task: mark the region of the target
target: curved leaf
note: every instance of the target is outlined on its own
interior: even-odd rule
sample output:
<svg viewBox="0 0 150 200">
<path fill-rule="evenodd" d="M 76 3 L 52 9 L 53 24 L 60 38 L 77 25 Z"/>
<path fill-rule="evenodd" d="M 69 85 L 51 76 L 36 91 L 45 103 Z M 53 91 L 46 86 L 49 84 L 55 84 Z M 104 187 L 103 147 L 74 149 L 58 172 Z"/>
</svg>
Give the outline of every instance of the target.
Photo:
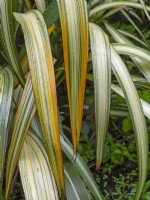
<svg viewBox="0 0 150 200">
<path fill-rule="evenodd" d="M 25 85 L 25 80 L 20 65 L 18 58 L 17 50 L 15 44 L 14 36 L 14 32 L 13 28 L 15 27 L 13 18 L 12 13 L 16 4 L 11 0 L 1 0 L 0 3 L 0 19 L 1 17 L 0 24 L 0 42 L 3 48 L 3 53 L 13 71 L 14 71 L 17 78 L 23 87 L 24 83 Z"/>
<path fill-rule="evenodd" d="M 101 11 L 113 8 L 116 7 L 114 8 L 125 6 L 136 8 L 141 9 L 143 9 L 143 6 L 141 4 L 127 1 L 117 1 L 115 2 L 105 3 L 101 5 L 99 5 L 94 8 L 90 11 L 90 17 Z M 147 11 L 150 12 L 150 6 L 146 6 Z"/>
<path fill-rule="evenodd" d="M 146 47 L 147 47 L 149 46 L 135 35 L 128 32 L 124 31 L 120 29 L 118 29 L 119 32 L 125 36 L 129 37 L 129 38 L 133 39 Z"/>
<path fill-rule="evenodd" d="M 42 200 L 46 199 L 53 200 L 58 200 L 58 194 L 56 185 L 53 176 L 46 152 L 42 143 L 37 136 L 38 135 L 34 135 L 33 131 L 29 130 L 27 136 L 23 145 L 19 159 L 19 169 L 20 173 L 26 200 Z"/>
<path fill-rule="evenodd" d="M 3 71 L 0 67 L 0 196 L 1 194 L 3 179 L 3 172 L 4 168 L 5 156 L 6 151 L 8 134 L 7 131 L 7 127 L 9 115 L 10 108 L 12 96 L 13 86 L 13 77 L 11 72 L 8 68 L 4 68 Z"/>
<path fill-rule="evenodd" d="M 66 189 L 67 197 L 68 200 L 82 200 L 87 199 L 85 200 L 90 200 L 90 198 L 86 188 L 85 185 L 84 185 L 82 180 L 77 172 L 74 167 L 73 164 L 68 161 L 65 160 L 64 164 L 65 178 Z"/>
<path fill-rule="evenodd" d="M 119 44 L 113 44 L 114 49 L 120 54 L 123 54 L 131 56 L 135 56 L 141 59 L 144 59 L 148 61 L 150 65 L 150 52 L 146 50 L 139 47 L 133 45 Z M 150 66 L 149 68 L 149 73 L 150 71 Z"/>
<path fill-rule="evenodd" d="M 141 194 L 144 186 L 147 175 L 147 171 L 148 151 L 148 138 L 146 124 L 140 100 L 138 96 L 137 92 L 132 80 L 126 67 L 124 63 L 120 57 L 115 51 L 112 46 L 111 48 L 111 53 L 112 69 L 121 86 L 125 96 L 129 109 L 134 129 L 136 138 L 136 142 L 138 155 L 138 161 L 139 177 L 138 186 L 135 198 L 136 200 L 140 199 Z"/>
<path fill-rule="evenodd" d="M 77 152 L 76 157 L 76 158 L 74 161 L 73 154 L 73 147 L 66 137 L 64 135 L 62 136 L 61 137 L 61 143 L 62 149 L 63 151 L 66 155 L 76 168 L 77 169 L 85 184 L 89 189 L 92 193 L 92 194 L 96 200 L 103 200 L 103 197 L 100 192 L 98 188 L 94 178 L 89 169 L 83 160 Z"/>
<path fill-rule="evenodd" d="M 6 169 L 6 199 L 7 199 L 11 185 L 12 181 L 15 171 L 20 152 L 25 138 L 31 121 L 34 115 L 36 110 L 35 107 L 34 98 L 32 90 L 32 86 L 30 76 L 30 74 L 29 74 L 27 79 L 25 87 L 23 93 L 17 112 L 15 116 L 13 130 L 7 156 Z"/>
<path fill-rule="evenodd" d="M 109 41 L 107 35 L 103 33 L 103 31 L 97 26 L 91 23 L 90 24 L 90 37 L 91 47 L 92 59 L 94 78 L 94 85 L 95 107 L 95 112 L 96 134 L 96 166 L 97 170 L 99 168 L 102 161 L 103 151 L 104 149 L 105 139 L 108 127 L 109 122 L 110 102 L 110 98 L 111 86 L 110 88 L 111 80 L 111 64 Z"/>
<path fill-rule="evenodd" d="M 146 40 L 143 34 L 139 28 L 136 24 L 128 14 L 125 10 L 122 9 L 121 12 L 124 16 L 129 22 L 136 30 L 141 36 L 142 37 L 145 42 Z"/>
<path fill-rule="evenodd" d="M 63 44 L 64 54 L 65 70 L 68 96 L 70 115 L 70 119 L 72 136 L 72 140 L 75 154 L 76 153 L 78 144 L 80 137 L 80 132 L 82 120 L 84 94 L 86 78 L 86 74 L 88 57 L 88 19 L 86 2 L 85 0 L 79 1 L 66 0 L 62 1 L 63 0 L 57 0 L 60 16 L 62 31 Z"/>
<path fill-rule="evenodd" d="M 36 7 L 42 14 L 46 9 L 46 5 L 45 0 L 34 0 L 36 5 Z"/>
<path fill-rule="evenodd" d="M 150 72 L 149 74 L 150 67 L 149 62 L 145 61 L 147 60 L 142 60 L 137 57 L 133 56 L 131 58 L 133 61 L 138 67 L 148 81 L 150 82 Z M 110 25 L 105 23 L 105 25 L 107 29 L 111 34 L 116 41 L 123 44 L 133 45 L 133 43 L 131 41 L 126 38 L 111 26 Z"/>
<path fill-rule="evenodd" d="M 141 99 L 140 99 L 144 113 L 147 118 L 150 119 L 150 104 L 145 101 Z M 112 83 L 111 88 L 112 90 L 124 98 L 125 98 L 123 92 L 121 88 L 113 84 Z"/>
<path fill-rule="evenodd" d="M 28 57 L 33 89 L 37 111 L 39 118 L 41 126 L 45 144 L 48 156 L 50 163 L 58 189 L 60 196 L 65 196 L 64 176 L 63 169 L 63 165 L 59 134 L 58 123 L 57 104 L 56 91 L 54 71 L 48 33 L 42 14 L 39 11 L 33 10 L 25 14 L 14 13 L 15 18 L 19 21 L 23 30 L 24 34 Z"/>
</svg>

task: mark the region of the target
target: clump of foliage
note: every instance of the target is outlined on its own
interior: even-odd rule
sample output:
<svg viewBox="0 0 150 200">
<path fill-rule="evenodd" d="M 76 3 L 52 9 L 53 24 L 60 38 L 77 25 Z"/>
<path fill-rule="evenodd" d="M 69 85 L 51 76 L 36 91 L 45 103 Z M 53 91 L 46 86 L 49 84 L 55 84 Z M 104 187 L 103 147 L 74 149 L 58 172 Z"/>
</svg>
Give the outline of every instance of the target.
<svg viewBox="0 0 150 200">
<path fill-rule="evenodd" d="M 149 93 L 150 87 L 150 46 L 149 31 L 143 22 L 150 20 L 150 5 L 142 0 L 138 1 L 112 1 L 58 0 L 54 1 L 48 0 L 27 0 L 23 1 L 1 0 L 0 5 L 0 109 L 0 192 L 1 198 L 10 199 L 22 198 L 21 194 L 18 198 L 18 191 L 23 188 L 25 199 L 88 199 L 148 199 L 149 193 L 149 179 L 146 183 L 149 166 L 149 141 L 150 97 Z M 21 174 L 18 182 L 18 172 Z"/>
</svg>

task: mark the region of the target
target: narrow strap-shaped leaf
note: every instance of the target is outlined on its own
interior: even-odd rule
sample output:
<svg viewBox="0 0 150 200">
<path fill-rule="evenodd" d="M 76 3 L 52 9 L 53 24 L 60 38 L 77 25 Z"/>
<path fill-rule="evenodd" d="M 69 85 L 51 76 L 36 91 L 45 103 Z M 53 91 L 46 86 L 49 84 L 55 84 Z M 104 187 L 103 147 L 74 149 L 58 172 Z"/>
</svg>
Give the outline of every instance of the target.
<svg viewBox="0 0 150 200">
<path fill-rule="evenodd" d="M 40 136 L 38 137 L 42 137 L 42 132 L 39 120 L 37 113 L 35 113 L 34 117 L 30 125 L 30 127 Z"/>
<path fill-rule="evenodd" d="M 12 181 L 15 171 L 20 152 L 25 138 L 31 121 L 34 115 L 36 110 L 35 108 L 34 95 L 33 97 L 32 86 L 30 76 L 30 74 L 29 74 L 27 79 L 25 87 L 23 93 L 17 112 L 15 116 L 13 130 L 7 156 L 6 169 L 6 199 L 7 199 Z"/>
<path fill-rule="evenodd" d="M 59 13 L 57 3 L 56 1 L 52 1 L 43 14 L 44 20 L 45 18 L 45 22 L 47 26 L 47 28 L 48 28 L 54 24 L 59 18 Z"/>
<path fill-rule="evenodd" d="M 4 52 L 5 58 L 7 58 L 7 60 L 10 66 L 15 73 L 16 76 L 21 84 L 23 85 L 25 84 L 25 80 L 20 65 L 18 58 L 17 50 L 15 45 L 14 34 L 14 29 L 13 31 L 14 25 L 13 17 L 12 15 L 14 4 L 12 0 L 1 0 L 0 3 L 0 41 L 1 44 Z"/>
<path fill-rule="evenodd" d="M 139 0 L 143 8 L 146 15 L 150 22 L 150 16 L 147 10 L 144 0 Z"/>
<path fill-rule="evenodd" d="M 126 67 L 124 63 L 120 57 L 115 51 L 112 46 L 111 48 L 111 53 L 112 69 L 121 86 L 125 96 L 129 110 L 131 117 L 135 133 L 136 143 L 137 146 L 138 160 L 139 177 L 138 186 L 135 198 L 136 200 L 140 199 L 141 194 L 144 186 L 147 175 L 147 169 L 148 149 L 148 141 L 146 125 L 145 119 L 143 111 L 140 100 L 138 96 L 137 92 L 132 80 Z"/>
<path fill-rule="evenodd" d="M 96 166 L 97 170 L 100 167 L 102 160 L 105 141 L 105 137 L 107 132 L 109 120 L 110 105 L 111 79 L 111 63 L 109 41 L 107 35 L 103 33 L 103 32 L 98 26 L 91 23 L 90 24 L 90 39 L 91 45 L 92 61 L 93 67 L 94 81 L 94 85 L 95 107 L 95 112 L 96 134 Z"/>
<path fill-rule="evenodd" d="M 59 132 L 58 123 L 57 104 L 56 91 L 54 69 L 52 59 L 51 51 L 47 29 L 42 14 L 38 11 L 33 10 L 25 14 L 20 14 L 14 13 L 15 18 L 19 21 L 23 30 L 24 34 L 29 63 L 31 74 L 32 83 L 35 100 L 37 111 L 39 118 L 41 126 L 46 148 L 48 156 L 50 163 L 58 189 L 60 196 L 66 195 L 65 194 L 64 177 L 62 156 L 60 144 Z"/>
<path fill-rule="evenodd" d="M 133 45 L 119 44 L 113 44 L 114 49 L 120 54 L 122 54 L 134 56 L 138 57 L 138 58 L 147 60 L 149 63 L 150 65 L 150 52 L 146 50 L 139 47 Z M 149 74 L 150 72 L 150 66 L 149 68 Z"/>
<path fill-rule="evenodd" d="M 128 32 L 124 31 L 120 29 L 118 29 L 119 32 L 125 36 L 129 37 L 129 38 L 133 39 L 146 47 L 147 47 L 149 46 L 135 35 Z"/>
<path fill-rule="evenodd" d="M 129 14 L 133 16 L 135 19 L 136 17 L 136 21 L 137 20 L 142 24 L 143 24 L 143 20 L 141 16 L 136 12 L 136 10 L 131 9 L 127 7 L 127 8 L 124 9 L 127 10 Z"/>
<path fill-rule="evenodd" d="M 46 9 L 46 5 L 45 0 L 34 0 L 36 5 L 36 7 L 42 14 Z"/>
<path fill-rule="evenodd" d="M 73 156 L 73 146 L 71 144 L 64 135 L 62 136 L 61 137 L 61 145 L 62 149 L 65 154 L 74 165 L 78 171 L 80 175 L 84 181 L 86 185 L 92 193 L 92 196 L 93 194 L 95 200 L 103 200 L 103 197 L 100 192 L 94 179 L 94 178 L 89 169 L 83 160 L 77 152 L 76 158 L 74 161 L 72 154 Z"/>
<path fill-rule="evenodd" d="M 65 68 L 66 80 L 68 95 L 70 115 L 70 119 L 71 127 L 72 137 L 74 152 L 76 152 L 80 136 L 80 132 L 82 120 L 84 94 L 86 78 L 86 74 L 88 57 L 88 20 L 86 0 L 71 1 L 73 0 L 57 0 L 58 4 L 60 16 L 62 31 L 63 44 L 64 56 Z"/>
<path fill-rule="evenodd" d="M 146 41 L 145 37 L 142 32 L 136 24 L 128 14 L 125 10 L 122 9 L 121 12 L 124 16 L 129 22 L 136 30 L 141 36 L 142 37 L 144 41 Z"/>
<path fill-rule="evenodd" d="M 93 177 L 93 176 L 89 169 L 83 160 L 77 152 L 76 158 L 74 161 L 73 154 L 73 147 L 70 142 L 63 133 L 63 130 L 60 115 L 59 113 L 59 128 L 61 133 L 60 137 L 61 141 L 61 146 L 64 153 L 69 159 L 76 168 L 83 180 L 85 184 L 89 189 L 94 197 L 94 199 L 99 200 L 103 200 L 103 198 L 98 188 L 94 178 Z M 40 124 L 38 123 L 35 124 L 38 126 L 36 129 L 38 135 L 42 138 L 40 128 Z"/>
<path fill-rule="evenodd" d="M 140 99 L 144 113 L 146 117 L 150 119 L 150 104 L 145 101 L 141 99 Z M 112 83 L 111 88 L 112 90 L 124 98 L 125 98 L 125 97 L 121 88 L 113 84 Z"/>
<path fill-rule="evenodd" d="M 7 136 L 8 138 L 7 131 L 7 127 L 9 115 L 11 102 L 12 97 L 13 85 L 13 77 L 11 72 L 8 68 L 4 68 L 3 71 L 0 67 L 0 194 L 1 196 L 2 189 L 3 177 L 3 173 L 4 167 L 5 157 L 7 142 Z"/>
<path fill-rule="evenodd" d="M 58 194 L 56 184 L 54 180 L 50 165 L 49 164 L 48 158 L 44 147 L 38 136 L 33 133 L 30 129 L 23 145 L 19 159 L 19 169 L 20 173 L 26 200 L 47 200 L 45 199 L 54 200 L 58 200 Z"/>
<path fill-rule="evenodd" d="M 105 3 L 97 6 L 90 11 L 90 17 L 99 12 L 105 10 L 110 9 L 116 7 L 127 6 L 140 9 L 143 9 L 143 7 L 140 3 L 136 3 L 127 1 L 117 1 L 115 2 Z M 150 12 L 150 6 L 146 6 L 147 11 Z"/>
<path fill-rule="evenodd" d="M 149 73 L 150 67 L 149 62 L 145 61 L 147 60 L 142 60 L 137 57 L 133 56 L 131 56 L 131 58 L 133 61 L 138 67 L 148 81 L 150 82 L 150 71 Z M 133 45 L 133 43 L 121 34 L 110 25 L 105 23 L 105 25 L 107 29 L 113 37 L 115 40 L 116 41 L 123 44 Z"/>
<path fill-rule="evenodd" d="M 90 200 L 90 198 L 87 190 L 85 186 L 83 181 L 79 175 L 77 171 L 74 167 L 72 163 L 65 159 L 64 165 L 65 179 L 66 189 L 67 199 L 70 200 Z"/>
<path fill-rule="evenodd" d="M 105 14 L 102 16 L 103 21 L 105 19 L 106 19 L 116 13 L 120 11 L 122 8 L 115 8 L 109 11 Z"/>
</svg>

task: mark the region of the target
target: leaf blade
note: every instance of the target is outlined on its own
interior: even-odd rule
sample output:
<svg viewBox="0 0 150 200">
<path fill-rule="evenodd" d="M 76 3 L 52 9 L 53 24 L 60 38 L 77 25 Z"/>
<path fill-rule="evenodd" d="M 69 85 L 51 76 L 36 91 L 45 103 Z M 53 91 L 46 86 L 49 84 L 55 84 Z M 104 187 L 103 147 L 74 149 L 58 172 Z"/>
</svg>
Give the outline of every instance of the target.
<svg viewBox="0 0 150 200">
<path fill-rule="evenodd" d="M 11 72 L 8 68 L 4 68 L 3 71 L 0 67 L 0 114 L 1 112 L 0 117 L 0 193 L 2 192 L 3 174 L 5 158 L 7 143 L 7 136 L 8 138 L 7 127 L 8 121 L 10 108 L 11 104 L 12 95 L 13 87 L 13 77 Z"/>
<path fill-rule="evenodd" d="M 74 1 L 70 0 L 66 1 L 57 0 L 58 5 L 62 30 L 62 34 L 64 54 L 66 80 L 68 96 L 70 115 L 70 120 L 72 135 L 72 139 L 74 148 L 74 152 L 76 153 L 79 140 L 80 136 L 80 132 L 82 119 L 83 110 L 84 92 L 85 88 L 86 74 L 88 55 L 88 21 L 87 8 L 85 0 L 81 1 Z"/>
<path fill-rule="evenodd" d="M 64 178 L 63 167 L 62 155 L 61 151 L 59 134 L 58 123 L 57 103 L 54 70 L 53 65 L 51 51 L 47 29 L 43 17 L 39 11 L 33 10 L 25 14 L 14 13 L 15 18 L 18 20 L 22 27 L 24 34 L 27 51 L 32 82 L 33 91 L 37 110 L 41 126 L 44 139 L 49 161 L 51 165 L 55 180 L 57 184 L 59 195 L 63 197 L 65 194 Z"/>
<path fill-rule="evenodd" d="M 97 170 L 99 168 L 102 161 L 104 145 L 109 122 L 110 102 L 110 94 L 111 90 L 110 86 L 111 80 L 111 74 L 110 51 L 109 42 L 108 38 L 99 27 L 91 23 L 90 24 L 90 35 L 91 47 L 92 59 L 94 78 L 94 87 L 95 105 L 96 135 L 96 166 Z"/>
<path fill-rule="evenodd" d="M 21 152 L 19 159 L 19 169 L 21 177 L 21 181 L 22 181 L 26 199 L 36 199 L 38 200 L 43 199 L 58 200 L 58 194 L 57 189 L 48 159 L 45 149 L 42 143 L 37 136 L 38 135 L 35 135 L 33 131 L 29 130 L 22 149 Z"/>
<path fill-rule="evenodd" d="M 146 124 L 140 100 L 139 99 L 138 95 L 132 80 L 127 70 L 125 65 L 119 56 L 112 47 L 111 49 L 111 53 L 112 69 L 122 88 L 124 92 L 127 102 L 131 117 L 134 129 L 135 132 L 138 155 L 139 178 L 138 184 L 138 188 L 136 194 L 135 199 L 140 199 L 140 198 L 144 185 L 147 175 L 147 171 L 148 151 L 148 142 Z"/>
</svg>

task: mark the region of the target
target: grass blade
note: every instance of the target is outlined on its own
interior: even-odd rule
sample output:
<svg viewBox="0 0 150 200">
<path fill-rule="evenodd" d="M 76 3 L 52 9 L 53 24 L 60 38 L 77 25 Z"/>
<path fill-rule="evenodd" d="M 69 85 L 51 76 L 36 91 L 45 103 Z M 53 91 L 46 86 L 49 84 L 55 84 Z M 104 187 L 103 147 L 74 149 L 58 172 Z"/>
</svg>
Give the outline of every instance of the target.
<svg viewBox="0 0 150 200">
<path fill-rule="evenodd" d="M 57 0 L 58 4 L 60 16 L 62 31 L 63 44 L 64 54 L 65 69 L 67 89 L 68 93 L 69 108 L 70 112 L 70 119 L 72 136 L 72 140 L 75 154 L 76 153 L 79 140 L 80 136 L 80 132 L 82 120 L 84 94 L 86 78 L 86 74 L 88 57 L 88 23 L 87 6 L 85 0 L 79 1 L 66 0 L 62 1 L 63 0 Z"/>
<path fill-rule="evenodd" d="M 26 136 L 30 123 L 34 115 L 36 110 L 35 107 L 34 98 L 32 90 L 32 86 L 30 76 L 29 74 L 28 76 L 25 87 L 23 93 L 17 112 L 15 116 L 13 130 L 7 156 L 6 169 L 6 199 L 7 199 L 11 185 L 15 171 L 20 152 L 23 145 L 24 140 Z"/>
<path fill-rule="evenodd" d="M 32 84 L 35 100 L 37 111 L 39 118 L 41 126 L 45 144 L 48 156 L 50 163 L 58 189 L 59 193 L 61 197 L 65 196 L 64 176 L 63 169 L 63 165 L 59 134 L 58 121 L 57 104 L 56 91 L 54 69 L 52 59 L 51 51 L 47 29 L 42 15 L 39 11 L 33 10 L 25 14 L 14 13 L 15 18 L 19 21 L 23 30 L 24 34 L 27 51 L 29 63 L 31 74 Z"/>
<path fill-rule="evenodd" d="M 137 92 L 132 80 L 126 67 L 123 61 L 122 60 L 112 47 L 111 50 L 111 57 L 112 65 L 113 65 L 112 69 L 121 86 L 125 96 L 129 110 L 131 117 L 135 134 L 137 148 L 138 156 L 138 161 L 139 177 L 138 186 L 135 198 L 136 200 L 140 199 L 141 194 L 144 186 L 147 175 L 147 169 L 148 149 L 148 138 L 146 124 L 144 115 L 140 100 L 138 96 Z"/>
<path fill-rule="evenodd" d="M 90 24 L 90 37 L 91 45 L 92 61 L 93 65 L 94 81 L 94 85 L 95 107 L 95 112 L 96 134 L 96 166 L 97 170 L 99 168 L 102 161 L 104 147 L 106 134 L 107 132 L 109 121 L 110 104 L 111 80 L 111 75 L 110 50 L 108 37 L 103 32 L 99 27 L 91 23 Z"/>
<path fill-rule="evenodd" d="M 38 136 L 33 133 L 33 131 L 29 130 L 28 134 L 25 140 L 19 159 L 19 169 L 20 173 L 26 200 L 34 199 L 38 200 L 45 199 L 54 200 L 58 200 L 58 194 L 56 185 L 53 176 L 46 152 L 44 147 Z"/>
<path fill-rule="evenodd" d="M 7 126 L 8 122 L 9 114 L 11 103 L 13 87 L 13 77 L 11 72 L 8 68 L 4 68 L 3 71 L 0 67 L 0 196 L 2 191 L 3 175 L 4 165 L 5 159 L 5 155 L 6 151 L 8 134 L 7 131 Z"/>
</svg>

